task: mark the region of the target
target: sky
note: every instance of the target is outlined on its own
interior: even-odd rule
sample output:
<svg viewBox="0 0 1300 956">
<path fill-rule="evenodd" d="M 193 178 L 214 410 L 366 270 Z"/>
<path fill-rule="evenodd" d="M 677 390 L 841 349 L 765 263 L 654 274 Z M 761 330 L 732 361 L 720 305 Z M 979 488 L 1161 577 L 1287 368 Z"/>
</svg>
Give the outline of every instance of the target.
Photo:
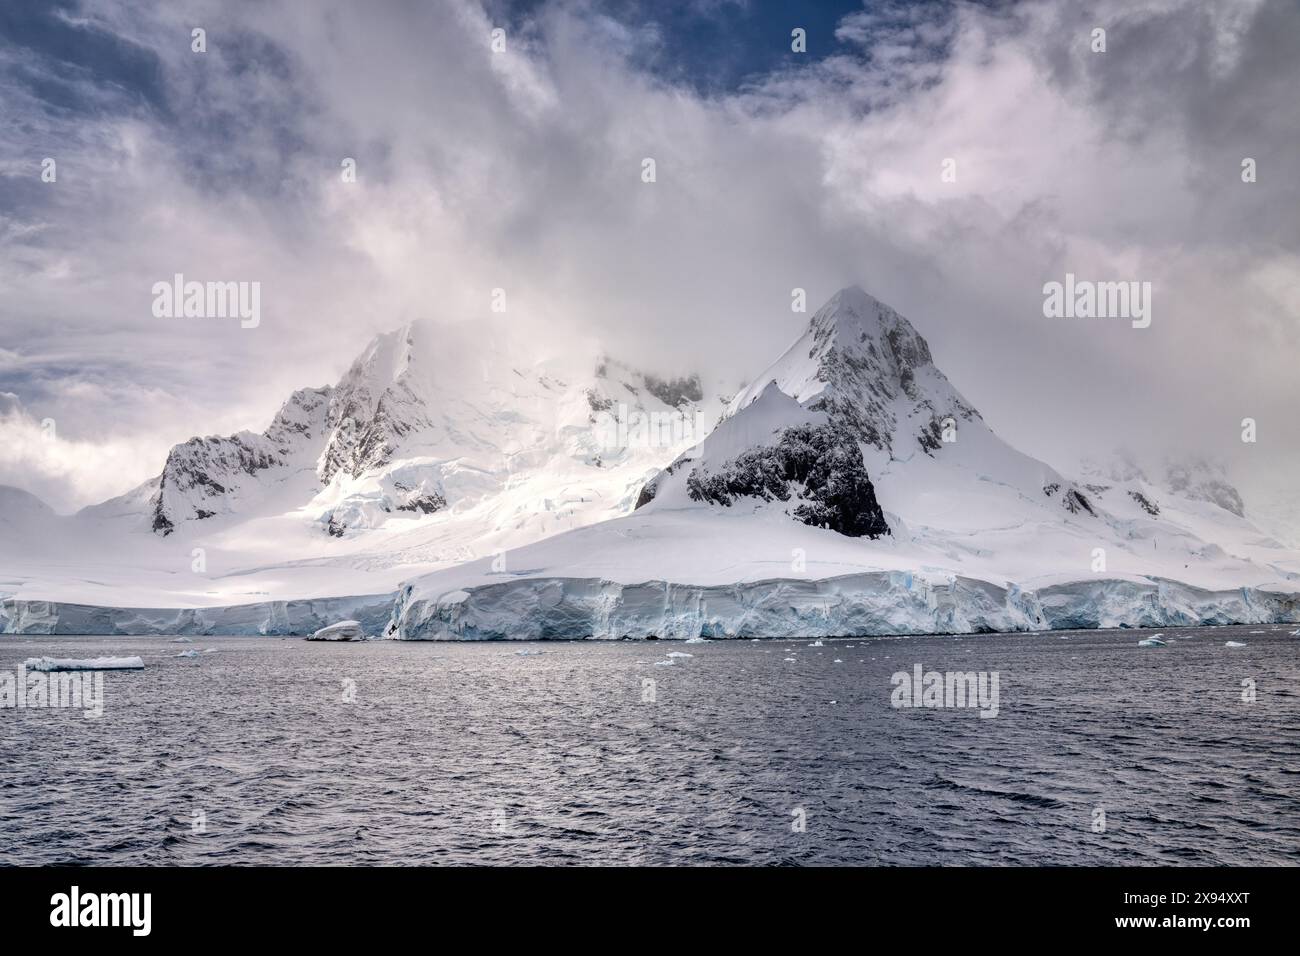
<svg viewBox="0 0 1300 956">
<path fill-rule="evenodd" d="M 651 372 L 747 382 L 796 339 L 809 317 L 791 312 L 791 289 L 806 289 L 810 313 L 838 289 L 855 282 L 908 317 L 929 342 L 937 364 L 1007 441 L 1060 467 L 1125 448 L 1173 448 L 1222 457 L 1254 483 L 1291 488 L 1300 462 L 1300 349 L 1300 5 L 1291 0 L 771 3 L 712 0 L 484 3 L 455 0 L 97 3 L 0 4 L 0 446 L 0 483 L 26 488 L 64 512 L 123 492 L 159 472 L 169 447 L 192 436 L 264 428 L 294 388 L 333 383 L 374 335 L 421 317 L 444 323 L 489 322 L 493 288 L 506 289 L 510 327 L 539 357 L 592 343 Z M 1069 274 L 1088 280 L 1151 282 L 1151 327 L 1136 328 L 1125 318 L 1047 318 L 1042 287 Z M 179 273 L 192 280 L 260 282 L 261 321 L 155 317 L 153 285 Z M 1242 419 L 1255 419 L 1258 441 L 1241 442 Z M 793 29 L 806 31 L 806 53 L 791 50 Z M 355 183 L 340 175 L 344 158 L 356 160 Z M 644 159 L 655 159 L 655 182 L 643 182 Z M 1244 159 L 1254 159 L 1255 182 L 1242 181 Z M 205 30 L 206 50 L 193 50 L 193 29 Z M 504 30 L 505 51 L 492 50 L 492 30 Z"/>
</svg>

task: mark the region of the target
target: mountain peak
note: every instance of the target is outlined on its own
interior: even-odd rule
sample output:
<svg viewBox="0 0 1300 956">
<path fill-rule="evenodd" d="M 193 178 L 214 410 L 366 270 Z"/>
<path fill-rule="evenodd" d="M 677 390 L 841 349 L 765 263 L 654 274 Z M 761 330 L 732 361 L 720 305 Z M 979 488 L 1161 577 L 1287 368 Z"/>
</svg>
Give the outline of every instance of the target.
<svg viewBox="0 0 1300 956">
<path fill-rule="evenodd" d="M 856 285 L 841 289 L 813 315 L 804 334 L 731 405 L 733 414 L 756 400 L 770 382 L 810 410 L 827 412 L 863 441 L 881 450 L 900 449 L 916 440 L 928 454 L 938 450 L 941 424 L 945 419 L 967 420 L 980 417 L 934 365 L 928 343 L 903 316 Z"/>
</svg>

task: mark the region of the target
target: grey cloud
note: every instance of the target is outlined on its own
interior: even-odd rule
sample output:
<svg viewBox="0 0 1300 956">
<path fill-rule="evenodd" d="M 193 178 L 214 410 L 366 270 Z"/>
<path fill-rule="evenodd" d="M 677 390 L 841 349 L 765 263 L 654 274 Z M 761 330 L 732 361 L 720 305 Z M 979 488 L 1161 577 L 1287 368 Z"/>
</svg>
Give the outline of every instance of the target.
<svg viewBox="0 0 1300 956">
<path fill-rule="evenodd" d="M 0 149 L 0 306 L 0 386 L 86 430 L 112 426 L 123 440 L 146 433 L 160 446 L 200 433 L 263 426 L 290 389 L 332 381 L 372 335 L 417 317 L 481 322 L 492 287 L 508 288 L 515 332 L 542 352 L 584 335 L 665 375 L 694 370 L 736 380 L 755 373 L 794 339 L 806 317 L 790 313 L 790 289 L 807 288 L 810 308 L 855 281 L 912 318 L 953 380 L 1007 438 L 1056 462 L 1126 441 L 1161 440 L 1239 455 L 1235 423 L 1248 414 L 1269 422 L 1257 459 L 1277 462 L 1300 444 L 1294 404 L 1297 135 L 1285 93 L 1298 87 L 1294 5 L 1167 4 L 928 5 L 848 18 L 840 32 L 862 49 L 774 74 L 737 92 L 706 94 L 645 69 L 662 37 L 584 4 L 540 4 L 509 25 L 509 53 L 493 57 L 486 33 L 502 14 L 447 0 L 362 8 L 350 3 L 289 4 L 95 5 L 93 28 L 128 65 L 90 79 L 76 123 L 26 86 L 5 117 L 29 132 Z M 1098 278 L 1151 278 L 1159 290 L 1153 328 L 1043 319 L 1041 285 L 1068 270 Z M 152 318 L 148 288 L 173 274 L 263 281 L 265 321 L 257 331 Z M 40 184 L 34 164 L 53 138 L 61 155 L 58 186 Z M 29 68 L 50 74 L 61 59 L 34 40 L 20 51 Z M 1103 59 L 1087 53 L 1087 28 L 1105 22 L 1111 47 Z M 1260 183 L 1238 179 L 1239 152 L 1260 159 Z M 189 23 L 209 29 L 209 54 L 189 52 Z M 357 159 L 359 183 L 339 182 L 342 157 Z M 943 158 L 957 158 L 958 183 L 939 182 Z M 644 156 L 657 160 L 658 182 L 639 181 Z M 158 469 L 159 459 L 122 478 L 123 486 Z"/>
</svg>

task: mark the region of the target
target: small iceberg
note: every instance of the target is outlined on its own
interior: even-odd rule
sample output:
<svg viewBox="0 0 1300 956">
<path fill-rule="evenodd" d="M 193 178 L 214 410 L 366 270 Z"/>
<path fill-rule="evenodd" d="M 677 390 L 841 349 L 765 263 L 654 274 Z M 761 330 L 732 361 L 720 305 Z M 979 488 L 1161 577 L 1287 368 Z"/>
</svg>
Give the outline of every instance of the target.
<svg viewBox="0 0 1300 956">
<path fill-rule="evenodd" d="M 788 657 L 783 659 L 784 661 L 789 662 L 796 662 L 796 658 L 790 657 Z"/>
<path fill-rule="evenodd" d="M 1155 647 L 1166 647 L 1168 643 L 1156 637 L 1152 637 L 1138 641 L 1137 646 L 1150 648 Z"/>
<path fill-rule="evenodd" d="M 692 658 L 693 654 L 678 651 L 668 652 L 666 656 L 670 658 Z"/>
<path fill-rule="evenodd" d="M 844 662 L 840 659 L 834 659 L 832 663 L 839 664 Z"/>
<path fill-rule="evenodd" d="M 655 666 L 674 666 L 674 661 L 670 660 L 663 660 L 654 662 Z"/>
<path fill-rule="evenodd" d="M 170 642 L 173 643 L 184 644 L 193 643 L 192 639 L 188 637 L 182 636 L 174 639 Z"/>
<path fill-rule="evenodd" d="M 820 647 L 824 646 L 822 640 L 819 639 L 807 645 L 809 647 Z"/>
<path fill-rule="evenodd" d="M 705 638 L 701 636 L 694 636 L 696 637 L 691 637 L 685 640 L 684 643 L 689 644 L 699 644 L 707 642 Z"/>
<path fill-rule="evenodd" d="M 44 672 L 98 670 L 141 670 L 145 666 L 141 657 L 106 657 L 87 659 L 58 659 L 47 657 L 27 659 L 24 664 L 26 669 Z"/>
<path fill-rule="evenodd" d="M 175 655 L 175 657 L 188 659 L 193 658 L 197 658 L 200 656 L 200 652 L 196 650 L 191 649 L 189 650 L 184 650 Z"/>
<path fill-rule="evenodd" d="M 365 640 L 365 634 L 361 624 L 354 620 L 346 620 L 320 629 L 305 639 L 309 641 L 331 641 L 342 642 L 361 641 Z"/>
<path fill-rule="evenodd" d="M 1248 645 L 1246 643 L 1234 641 L 1227 641 L 1224 646 L 1226 647 L 1235 648 L 1245 647 Z"/>
<path fill-rule="evenodd" d="M 544 651 L 536 649 L 522 649 L 515 652 L 517 656 L 538 656 L 543 655 Z"/>
</svg>

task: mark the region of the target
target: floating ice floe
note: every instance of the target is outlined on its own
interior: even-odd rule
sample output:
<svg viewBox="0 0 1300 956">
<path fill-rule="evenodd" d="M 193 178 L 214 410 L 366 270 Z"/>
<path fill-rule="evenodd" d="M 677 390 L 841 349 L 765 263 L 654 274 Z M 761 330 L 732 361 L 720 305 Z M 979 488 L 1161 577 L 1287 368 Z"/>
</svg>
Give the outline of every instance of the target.
<svg viewBox="0 0 1300 956">
<path fill-rule="evenodd" d="M 784 661 L 789 662 L 796 662 L 796 658 L 792 657 L 788 657 L 783 659 Z"/>
<path fill-rule="evenodd" d="M 654 662 L 655 666 L 674 666 L 674 661 L 670 660 L 663 660 Z"/>
<path fill-rule="evenodd" d="M 838 664 L 844 662 L 840 659 L 837 659 L 833 660 L 833 663 Z"/>
<path fill-rule="evenodd" d="M 347 620 L 319 629 L 307 638 L 308 641 L 334 641 L 341 642 L 362 641 L 366 639 L 362 625 L 357 620 Z"/>
<path fill-rule="evenodd" d="M 26 669 L 46 672 L 61 671 L 104 670 L 138 670 L 144 667 L 143 659 L 138 656 L 130 657 L 106 657 L 87 659 L 58 659 L 47 657 L 27 659 L 24 664 Z"/>
<path fill-rule="evenodd" d="M 544 651 L 536 649 L 524 649 L 516 651 L 516 656 L 538 656 L 543 655 Z"/>
<path fill-rule="evenodd" d="M 197 658 L 201 655 L 199 651 L 190 649 L 192 650 L 183 650 L 174 656 L 178 658 Z"/>
<path fill-rule="evenodd" d="M 807 645 L 807 646 L 812 647 L 820 647 L 824 646 L 822 640 L 819 639 Z"/>
<path fill-rule="evenodd" d="M 1158 647 L 1166 647 L 1168 643 L 1155 637 L 1139 640 L 1136 646 L 1149 648 Z"/>
<path fill-rule="evenodd" d="M 174 639 L 170 642 L 173 643 L 184 644 L 193 643 L 192 639 L 188 637 L 182 636 Z"/>
<path fill-rule="evenodd" d="M 692 658 L 693 654 L 678 651 L 668 652 L 666 656 L 670 658 Z"/>
<path fill-rule="evenodd" d="M 705 643 L 707 642 L 705 638 L 698 636 L 685 639 L 684 643 L 689 644 L 694 644 Z"/>
<path fill-rule="evenodd" d="M 1233 641 L 1227 641 L 1224 646 L 1234 648 L 1246 647 L 1248 645 L 1246 643 Z"/>
</svg>

